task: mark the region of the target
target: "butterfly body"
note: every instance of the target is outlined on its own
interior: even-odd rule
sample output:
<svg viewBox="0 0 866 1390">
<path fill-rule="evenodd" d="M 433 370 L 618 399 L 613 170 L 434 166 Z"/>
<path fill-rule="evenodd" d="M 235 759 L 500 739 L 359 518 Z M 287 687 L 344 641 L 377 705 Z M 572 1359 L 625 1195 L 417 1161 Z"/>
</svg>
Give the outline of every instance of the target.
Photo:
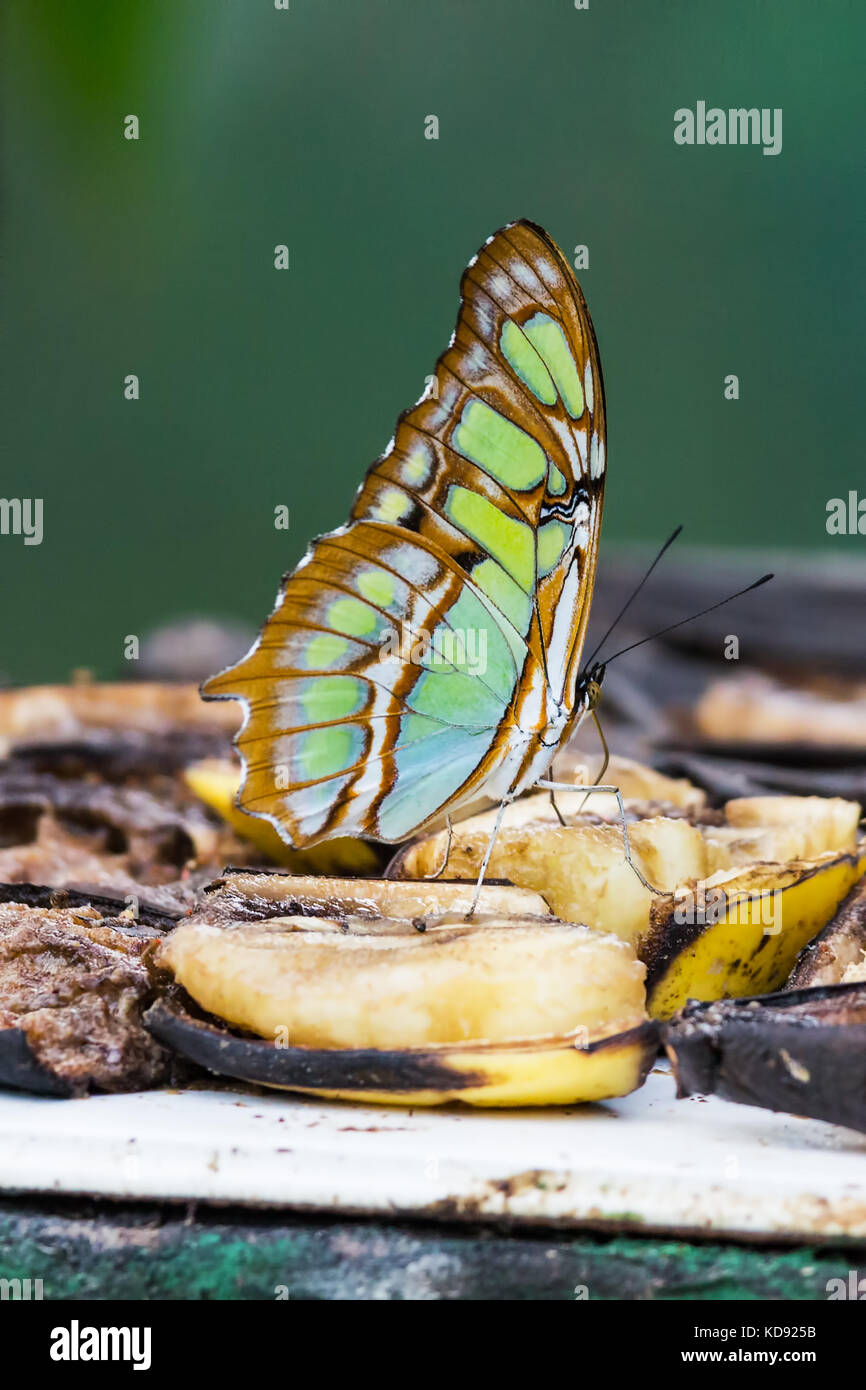
<svg viewBox="0 0 866 1390">
<path fill-rule="evenodd" d="M 579 664 L 594 580 L 605 470 L 604 395 L 596 342 L 586 306 L 569 264 L 545 232 L 520 221 L 492 236 L 464 273 L 458 326 L 423 398 L 399 418 L 394 438 L 363 479 L 348 524 L 318 539 L 283 585 L 274 611 L 249 655 L 203 688 L 208 697 L 240 699 L 246 719 L 238 740 L 245 772 L 239 805 L 267 819 L 295 846 L 352 833 L 395 843 L 477 798 L 506 799 L 535 784 L 588 707 Z"/>
</svg>

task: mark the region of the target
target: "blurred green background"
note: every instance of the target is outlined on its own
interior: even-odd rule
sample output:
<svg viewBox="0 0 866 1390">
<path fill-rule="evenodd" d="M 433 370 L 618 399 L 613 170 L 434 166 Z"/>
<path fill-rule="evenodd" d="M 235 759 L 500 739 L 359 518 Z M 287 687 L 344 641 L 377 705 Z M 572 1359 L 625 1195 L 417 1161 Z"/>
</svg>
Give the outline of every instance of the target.
<svg viewBox="0 0 866 1390">
<path fill-rule="evenodd" d="M 109 675 L 123 668 L 122 638 L 191 611 L 262 621 L 280 580 L 314 533 L 341 523 L 364 470 L 388 441 L 397 412 L 416 399 L 453 326 L 459 276 L 470 255 L 499 224 L 523 215 L 543 223 L 565 250 L 588 244 L 591 264 L 580 276 L 599 335 L 608 400 L 610 472 L 603 551 L 617 541 L 657 542 L 680 520 L 692 545 L 863 553 L 864 538 L 826 535 L 826 500 L 865 483 L 862 463 L 863 142 L 863 61 L 866 9 L 861 0 L 727 0 L 727 4 L 594 0 L 584 12 L 565 0 L 291 0 L 287 12 L 264 0 L 15 0 L 4 11 L 4 497 L 44 497 L 44 544 L 0 536 L 3 630 L 0 669 L 16 679 L 63 679 L 74 666 Z M 672 141 L 676 107 L 708 105 L 784 108 L 783 151 L 774 159 L 757 147 L 681 148 Z M 134 112 L 142 125 L 138 142 L 124 140 L 123 120 Z M 141 400 L 123 400 L 126 374 L 140 376 Z M 273 529 L 275 505 L 291 507 L 291 530 Z M 275 244 L 290 246 L 290 270 L 273 269 Z M 738 373 L 740 401 L 724 400 L 723 378 Z M 424 139 L 426 115 L 439 116 L 440 140 Z"/>
</svg>

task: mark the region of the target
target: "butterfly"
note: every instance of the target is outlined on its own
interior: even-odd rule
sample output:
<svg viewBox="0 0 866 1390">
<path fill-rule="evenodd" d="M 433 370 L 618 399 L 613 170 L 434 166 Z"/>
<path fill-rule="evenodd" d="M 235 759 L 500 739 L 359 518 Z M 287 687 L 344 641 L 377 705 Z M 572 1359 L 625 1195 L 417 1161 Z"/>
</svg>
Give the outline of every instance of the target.
<svg viewBox="0 0 866 1390">
<path fill-rule="evenodd" d="M 567 259 L 542 227 L 518 220 L 491 236 L 463 272 L 457 326 L 420 400 L 400 416 L 392 440 L 364 477 L 347 524 L 315 540 L 294 571 L 284 578 L 273 613 L 247 656 L 203 685 L 204 697 L 240 700 L 246 717 L 236 742 L 245 768 L 238 803 L 244 811 L 269 821 L 287 842 L 299 848 L 333 836 L 360 836 L 397 844 L 481 797 L 503 803 L 538 783 L 598 693 L 599 667 L 581 675 L 580 664 L 596 572 L 606 461 L 605 403 L 598 348 L 585 300 Z"/>
</svg>

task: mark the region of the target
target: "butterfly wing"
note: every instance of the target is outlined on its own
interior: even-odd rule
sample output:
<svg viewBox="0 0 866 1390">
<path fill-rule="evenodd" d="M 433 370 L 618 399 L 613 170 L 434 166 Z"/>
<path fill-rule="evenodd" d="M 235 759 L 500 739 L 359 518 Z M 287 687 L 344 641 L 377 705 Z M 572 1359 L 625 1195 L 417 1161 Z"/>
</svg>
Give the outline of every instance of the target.
<svg viewBox="0 0 866 1390">
<path fill-rule="evenodd" d="M 318 539 L 282 586 L 274 612 L 248 656 L 204 686 L 207 697 L 240 699 L 247 717 L 237 742 L 244 762 L 242 809 L 267 819 L 296 846 L 334 835 L 358 834 L 395 842 L 475 796 L 515 782 L 553 708 L 570 713 L 594 575 L 604 476 L 604 401 L 597 349 L 584 299 L 565 258 L 541 229 L 521 221 L 492 236 L 466 270 L 456 331 L 422 400 L 400 417 L 392 442 L 366 475 L 347 525 Z"/>
</svg>

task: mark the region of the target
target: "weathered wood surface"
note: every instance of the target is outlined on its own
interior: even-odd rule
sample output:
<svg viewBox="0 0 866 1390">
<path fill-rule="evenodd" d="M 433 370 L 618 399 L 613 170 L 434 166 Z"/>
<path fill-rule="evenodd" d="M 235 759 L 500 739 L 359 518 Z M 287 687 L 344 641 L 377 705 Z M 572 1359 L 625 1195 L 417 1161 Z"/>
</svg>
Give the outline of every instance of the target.
<svg viewBox="0 0 866 1390">
<path fill-rule="evenodd" d="M 530 1235 L 470 1227 L 311 1219 L 241 1211 L 107 1203 L 21 1201 L 0 1202 L 0 1279 L 42 1279 L 45 1299 L 254 1300 L 466 1300 L 826 1300 L 827 1281 L 866 1267 L 866 1246 L 796 1250 L 625 1237 L 606 1238 L 539 1231 Z"/>
</svg>

